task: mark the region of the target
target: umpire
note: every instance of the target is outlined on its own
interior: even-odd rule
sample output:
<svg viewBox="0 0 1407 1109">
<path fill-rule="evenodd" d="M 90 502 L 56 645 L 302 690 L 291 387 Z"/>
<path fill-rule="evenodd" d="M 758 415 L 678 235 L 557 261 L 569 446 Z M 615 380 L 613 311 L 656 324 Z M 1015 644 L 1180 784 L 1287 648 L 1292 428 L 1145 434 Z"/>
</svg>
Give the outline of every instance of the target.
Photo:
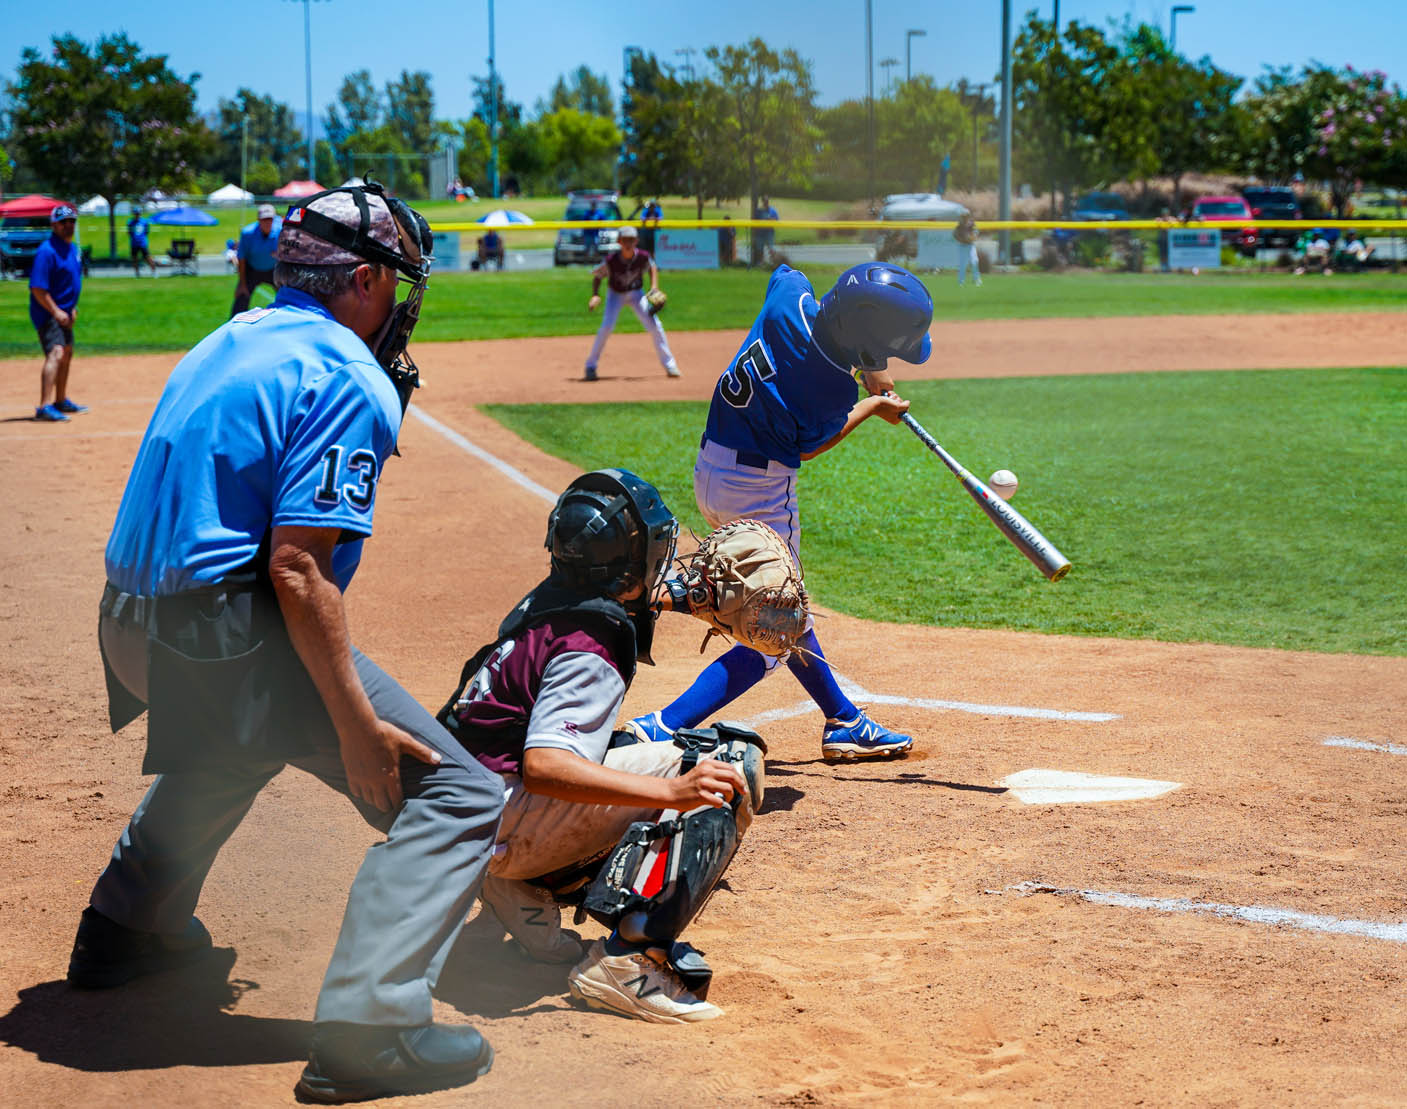
<svg viewBox="0 0 1407 1109">
<path fill-rule="evenodd" d="M 297 1086 L 302 1097 L 323 1102 L 358 1100 L 468 1083 L 489 1069 L 493 1051 L 472 1027 L 432 1023 L 431 991 L 482 880 L 502 807 L 502 783 L 463 750 L 393 679 L 349 643 L 343 598 L 370 533 L 378 479 L 396 440 L 416 374 L 404 352 L 428 274 L 429 227 L 417 213 L 371 186 L 326 191 L 289 212 L 278 248 L 274 305 L 243 313 L 208 336 L 177 365 L 159 400 L 131 472 L 107 549 L 99 631 L 113 730 L 149 711 L 145 772 L 159 774 L 120 837 L 79 924 L 67 978 L 75 987 L 104 988 L 195 961 L 211 950 L 211 937 L 193 915 L 208 869 L 265 784 L 289 763 L 343 792 L 386 839 L 369 850 L 355 880 L 316 1010 L 309 1062 Z M 398 275 L 414 287 L 397 305 Z"/>
<path fill-rule="evenodd" d="M 276 262 L 276 251 L 280 238 L 282 222 L 272 204 L 264 203 L 257 208 L 255 223 L 243 229 L 240 235 L 237 250 L 237 282 L 230 317 L 248 309 L 253 292 L 263 283 L 278 288 L 273 273 Z"/>
</svg>

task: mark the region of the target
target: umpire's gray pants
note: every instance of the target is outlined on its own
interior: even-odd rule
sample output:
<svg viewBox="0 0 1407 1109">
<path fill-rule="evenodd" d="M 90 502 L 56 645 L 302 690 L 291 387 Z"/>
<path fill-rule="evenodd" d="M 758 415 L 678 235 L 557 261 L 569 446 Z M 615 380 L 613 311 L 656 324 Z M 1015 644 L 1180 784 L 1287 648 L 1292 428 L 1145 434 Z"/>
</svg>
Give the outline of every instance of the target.
<svg viewBox="0 0 1407 1109">
<path fill-rule="evenodd" d="M 351 888 L 342 926 L 318 1001 L 315 1020 L 415 1027 L 432 1021 L 431 992 L 480 885 L 490 857 L 503 804 L 503 781 L 465 753 L 433 717 L 372 661 L 354 650 L 357 671 L 377 714 L 441 753 L 437 767 L 404 757 L 400 765 L 405 802 L 395 813 L 384 813 L 353 799 L 366 821 L 387 834 L 385 841 L 370 848 Z M 100 913 L 131 929 L 173 934 L 185 929 L 216 854 L 247 813 L 259 791 L 286 763 L 262 762 L 228 770 L 172 773 L 158 776 L 126 827 L 93 891 L 92 904 Z M 334 738 L 331 746 L 315 755 L 289 761 L 349 796 L 345 771 Z"/>
</svg>

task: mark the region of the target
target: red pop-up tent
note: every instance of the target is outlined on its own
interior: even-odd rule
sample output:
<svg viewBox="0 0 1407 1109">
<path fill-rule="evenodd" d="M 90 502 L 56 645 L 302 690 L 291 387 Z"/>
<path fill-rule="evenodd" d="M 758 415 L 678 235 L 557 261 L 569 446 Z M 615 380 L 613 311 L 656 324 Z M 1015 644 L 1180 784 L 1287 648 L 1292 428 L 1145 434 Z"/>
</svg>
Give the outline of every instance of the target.
<svg viewBox="0 0 1407 1109">
<path fill-rule="evenodd" d="M 292 180 L 274 192 L 274 196 L 281 198 L 293 198 L 313 195 L 324 191 L 323 186 L 314 181 L 306 180 Z"/>
<path fill-rule="evenodd" d="M 54 207 L 65 202 L 42 194 L 28 194 L 0 204 L 0 217 L 47 217 Z"/>
</svg>

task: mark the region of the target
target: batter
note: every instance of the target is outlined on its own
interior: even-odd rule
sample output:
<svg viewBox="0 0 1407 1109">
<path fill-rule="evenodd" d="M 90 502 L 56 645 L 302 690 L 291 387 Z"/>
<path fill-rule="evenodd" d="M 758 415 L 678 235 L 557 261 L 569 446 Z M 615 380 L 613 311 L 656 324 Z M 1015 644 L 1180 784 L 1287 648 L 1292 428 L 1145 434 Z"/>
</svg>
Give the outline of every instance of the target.
<svg viewBox="0 0 1407 1109">
<path fill-rule="evenodd" d="M 886 367 L 890 356 L 921 365 L 931 353 L 932 298 L 915 275 L 897 266 L 865 263 L 842 272 L 835 287 L 819 302 L 807 277 L 783 264 L 772 274 L 761 311 L 738 352 L 716 385 L 693 474 L 697 505 L 711 527 L 745 516 L 767 522 L 786 542 L 800 565 L 801 532 L 795 483 L 802 462 L 835 447 L 864 420 L 876 415 L 895 425 L 910 405 L 894 393 L 894 382 Z M 836 683 L 811 626 L 786 665 L 827 717 L 822 736 L 822 755 L 829 760 L 892 756 L 911 747 L 912 738 L 883 727 L 853 704 Z M 708 666 L 683 695 L 660 711 L 632 720 L 628 727 L 654 742 L 670 739 L 675 728 L 695 726 L 754 686 L 777 662 L 739 644 Z M 868 395 L 858 401 L 851 367 L 857 367 Z"/>
</svg>

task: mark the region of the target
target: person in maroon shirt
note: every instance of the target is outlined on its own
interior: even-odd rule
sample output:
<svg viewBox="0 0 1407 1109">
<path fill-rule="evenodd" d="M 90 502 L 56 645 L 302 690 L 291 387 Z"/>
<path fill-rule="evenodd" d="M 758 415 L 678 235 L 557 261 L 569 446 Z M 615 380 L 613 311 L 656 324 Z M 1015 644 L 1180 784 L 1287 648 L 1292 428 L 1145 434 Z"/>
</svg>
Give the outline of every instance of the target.
<svg viewBox="0 0 1407 1109">
<path fill-rule="evenodd" d="M 656 1023 L 690 1023 L 719 1017 L 722 1011 L 690 990 L 676 967 L 690 969 L 676 936 L 701 905 L 726 867 L 675 882 L 702 895 L 673 916 L 653 909 L 622 915 L 611 934 L 585 950 L 576 934 L 562 929 L 560 908 L 541 880 L 571 872 L 583 882 L 634 824 L 692 820 L 722 822 L 741 839 L 762 797 L 762 741 L 753 733 L 717 724 L 732 740 L 709 747 L 707 729 L 693 737 L 704 745 L 641 742 L 612 729 L 639 659 L 650 660 L 654 620 L 659 609 L 674 607 L 664 578 L 672 560 L 677 523 L 653 486 L 627 471 L 611 470 L 583 474 L 561 495 L 549 519 L 547 546 L 552 550 L 551 574 L 510 611 L 495 640 L 470 659 L 439 718 L 470 754 L 503 778 L 506 805 L 480 898 L 529 956 L 544 962 L 576 962 L 567 980 L 572 993 L 590 1005 Z"/>
<path fill-rule="evenodd" d="M 619 230 L 619 250 L 608 255 L 592 272 L 593 283 L 587 311 L 593 311 L 601 305 L 600 286 L 604 279 L 608 284 L 603 320 L 585 364 L 585 381 L 596 381 L 599 358 L 615 325 L 622 305 L 629 304 L 652 339 L 660 362 L 669 377 L 680 377 L 680 371 L 668 345 L 667 338 L 657 316 L 649 313 L 644 288 L 644 276 L 648 272 L 651 291 L 660 287 L 658 269 L 649 253 L 639 248 L 637 228 L 627 224 Z"/>
</svg>

